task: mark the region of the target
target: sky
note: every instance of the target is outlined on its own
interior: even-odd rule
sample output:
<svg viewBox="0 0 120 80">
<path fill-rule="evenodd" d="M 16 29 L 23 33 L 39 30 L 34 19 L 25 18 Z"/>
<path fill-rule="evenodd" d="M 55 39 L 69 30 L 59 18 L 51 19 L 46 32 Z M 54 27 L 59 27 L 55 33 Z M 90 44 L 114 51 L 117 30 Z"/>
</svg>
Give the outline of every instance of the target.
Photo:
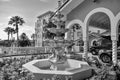
<svg viewBox="0 0 120 80">
<path fill-rule="evenodd" d="M 25 34 L 26 32 L 26 36 L 27 34 L 30 39 L 31 37 L 31 36 L 35 31 L 35 23 L 37 19 L 37 15 L 38 16 L 48 11 L 55 11 L 57 7 L 57 0 L 0 0 L 0 39 L 4 40 L 7 39 L 7 33 L 4 32 L 4 29 L 10 25 L 8 25 L 8 23 L 9 19 L 13 16 L 19 16 L 23 18 L 25 22 L 26 23 L 22 26 L 19 26 L 19 35 L 24 32 Z M 16 34 L 13 36 L 16 37 Z M 14 27 L 12 26 L 10 26 L 10 27 Z"/>
</svg>

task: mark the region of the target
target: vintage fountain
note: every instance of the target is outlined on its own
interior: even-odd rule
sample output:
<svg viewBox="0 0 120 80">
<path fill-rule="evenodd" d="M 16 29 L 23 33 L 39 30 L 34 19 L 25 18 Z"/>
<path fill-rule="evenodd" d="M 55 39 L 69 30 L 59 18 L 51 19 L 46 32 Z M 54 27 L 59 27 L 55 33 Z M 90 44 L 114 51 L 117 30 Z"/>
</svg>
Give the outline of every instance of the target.
<svg viewBox="0 0 120 80">
<path fill-rule="evenodd" d="M 60 18 L 61 14 L 59 10 L 57 14 L 58 18 L 58 22 L 57 20 L 58 23 L 57 28 L 49 28 L 48 30 L 51 32 L 56 34 L 56 36 L 54 40 L 50 40 L 49 42 L 54 44 L 55 45 L 51 45 L 49 46 L 53 48 L 52 49 L 53 55 L 48 58 L 49 59 L 44 59 L 34 60 L 27 63 L 23 65 L 23 67 L 30 71 L 31 72 L 32 72 L 35 77 L 35 80 L 82 80 L 87 78 L 91 76 L 92 74 L 92 70 L 87 63 L 87 62 L 75 60 L 73 59 L 67 59 L 65 51 L 65 48 L 69 45 L 71 44 L 66 44 L 66 40 L 60 37 L 59 35 L 67 32 L 68 30 L 69 29 L 61 28 L 60 25 Z M 58 2 L 60 6 L 60 1 L 58 1 Z"/>
</svg>

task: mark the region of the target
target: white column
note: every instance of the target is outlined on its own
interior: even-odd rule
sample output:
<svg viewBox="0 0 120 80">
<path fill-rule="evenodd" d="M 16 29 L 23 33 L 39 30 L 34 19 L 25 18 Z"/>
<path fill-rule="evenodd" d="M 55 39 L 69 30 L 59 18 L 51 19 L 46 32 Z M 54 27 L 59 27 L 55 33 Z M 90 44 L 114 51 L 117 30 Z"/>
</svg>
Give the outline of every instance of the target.
<svg viewBox="0 0 120 80">
<path fill-rule="evenodd" d="M 84 40 L 84 53 L 83 58 L 87 59 L 88 55 L 88 40 Z"/>
<path fill-rule="evenodd" d="M 112 40 L 112 57 L 113 65 L 115 66 L 117 63 L 117 40 Z"/>
</svg>

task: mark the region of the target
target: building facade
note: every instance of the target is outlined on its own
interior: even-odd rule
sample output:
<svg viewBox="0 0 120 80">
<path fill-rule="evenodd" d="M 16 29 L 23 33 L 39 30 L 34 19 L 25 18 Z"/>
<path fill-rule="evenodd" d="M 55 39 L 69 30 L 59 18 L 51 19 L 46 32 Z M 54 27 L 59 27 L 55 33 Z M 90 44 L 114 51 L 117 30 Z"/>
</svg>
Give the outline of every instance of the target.
<svg viewBox="0 0 120 80">
<path fill-rule="evenodd" d="M 64 17 L 66 21 L 67 28 L 69 28 L 75 24 L 79 24 L 82 28 L 83 37 L 84 45 L 84 56 L 87 57 L 88 51 L 89 36 L 89 32 L 90 26 L 98 28 L 103 29 L 106 31 L 110 32 L 109 34 L 111 35 L 112 47 L 112 51 L 113 57 L 112 55 L 113 63 L 116 64 L 117 64 L 117 45 L 119 29 L 118 30 L 120 23 L 119 24 L 120 20 L 120 0 L 70 0 L 61 8 L 60 9 L 61 13 L 62 13 L 66 16 Z M 69 35 L 70 36 L 69 32 L 67 33 L 66 34 L 66 39 L 69 39 Z"/>
<path fill-rule="evenodd" d="M 53 12 L 51 11 L 49 11 L 37 17 L 37 20 L 35 24 L 35 35 L 36 33 L 35 46 L 38 47 L 42 47 L 43 45 L 43 39 L 44 41 L 43 34 L 43 28 L 46 24 L 47 23 L 48 23 L 50 17 L 52 16 Z"/>
</svg>

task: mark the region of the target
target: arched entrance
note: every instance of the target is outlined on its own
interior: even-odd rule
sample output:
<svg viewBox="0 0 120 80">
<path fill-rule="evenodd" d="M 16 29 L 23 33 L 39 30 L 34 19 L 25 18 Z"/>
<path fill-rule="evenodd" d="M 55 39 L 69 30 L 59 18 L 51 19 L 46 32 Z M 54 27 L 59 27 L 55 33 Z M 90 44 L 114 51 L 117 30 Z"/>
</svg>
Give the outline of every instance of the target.
<svg viewBox="0 0 120 80">
<path fill-rule="evenodd" d="M 104 13 L 100 12 L 96 12 L 98 13 L 93 14 L 90 18 L 88 25 L 88 42 L 89 48 L 88 46 L 88 50 L 90 50 L 90 48 L 96 46 L 96 47 L 99 46 L 102 48 L 100 49 L 104 49 L 101 47 L 106 47 L 104 48 L 109 47 L 110 50 L 112 47 L 112 45 L 111 38 L 107 39 L 107 37 L 105 39 L 105 35 L 106 36 L 111 36 L 110 31 L 111 33 L 110 21 L 109 17 Z M 89 42 L 90 44 L 92 39 L 93 40 L 94 39 L 98 40 L 94 43 L 94 45 L 93 46 L 89 45 Z M 99 44 L 100 41 L 101 43 L 101 45 L 97 45 Z M 103 40 L 104 38 L 104 42 Z M 98 51 L 97 53 L 99 53 Z"/>
<path fill-rule="evenodd" d="M 79 20 L 74 20 L 70 22 L 67 26 L 68 29 L 69 27 L 69 30 L 66 34 L 66 39 L 75 41 L 75 45 L 73 46 L 73 50 L 76 52 L 83 52 L 83 36 L 82 32 L 83 34 L 82 30 L 83 32 L 82 27 L 83 23 Z"/>
<path fill-rule="evenodd" d="M 89 50 L 87 44 L 88 46 L 89 36 L 90 33 L 88 33 L 90 29 L 90 26 L 98 28 L 101 28 L 98 35 L 100 34 L 100 35 L 104 33 L 105 36 L 107 35 L 111 36 L 113 46 L 114 45 L 115 46 L 116 45 L 113 40 L 113 38 L 114 40 L 116 35 L 115 32 L 115 27 L 113 26 L 115 26 L 114 22 L 115 18 L 113 13 L 108 9 L 104 8 L 97 8 L 93 10 L 86 16 L 84 23 L 85 27 L 84 28 L 83 34 L 84 46 L 84 51 L 85 57 L 87 57 L 88 51 Z M 113 49 L 112 48 L 113 52 L 112 51 L 113 55 L 117 54 L 116 53 L 115 51 L 115 47 L 114 49 L 112 45 L 111 45 Z M 117 60 L 115 60 L 115 56 L 114 55 L 113 57 L 114 61 L 113 59 L 114 64 L 115 62 L 116 64 Z M 105 34 L 106 31 L 108 33 Z M 95 31 L 97 31 L 96 29 Z"/>
<path fill-rule="evenodd" d="M 116 15 L 115 20 L 115 30 L 117 31 L 113 32 L 117 35 L 115 37 L 117 38 L 114 40 L 114 44 L 115 44 L 117 45 L 113 45 L 115 49 L 114 48 L 114 52 L 116 52 L 118 53 L 112 56 L 117 58 L 112 59 L 115 60 L 113 61 L 117 60 L 118 57 L 120 59 L 119 55 L 120 56 L 119 54 L 120 50 L 119 52 L 120 48 L 120 12 Z"/>
</svg>

